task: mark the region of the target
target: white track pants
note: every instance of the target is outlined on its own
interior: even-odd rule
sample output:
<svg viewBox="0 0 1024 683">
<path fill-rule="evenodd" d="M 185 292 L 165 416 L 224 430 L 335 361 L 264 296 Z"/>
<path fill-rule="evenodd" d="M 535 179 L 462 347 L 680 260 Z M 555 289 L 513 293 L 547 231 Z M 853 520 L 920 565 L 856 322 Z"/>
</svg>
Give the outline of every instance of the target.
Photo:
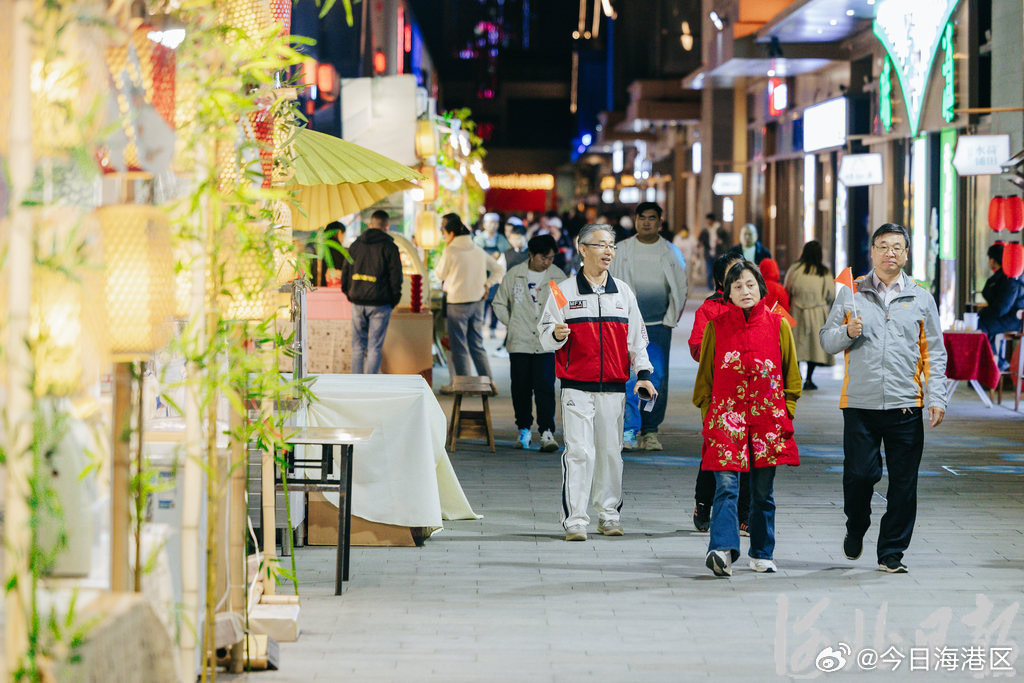
<svg viewBox="0 0 1024 683">
<path fill-rule="evenodd" d="M 595 507 L 601 521 L 618 520 L 621 507 L 623 465 L 621 457 L 625 393 L 598 393 L 566 388 L 561 390 L 561 402 L 565 447 L 562 457 L 562 521 L 565 528 L 578 524 L 589 525 L 588 503 Z"/>
</svg>

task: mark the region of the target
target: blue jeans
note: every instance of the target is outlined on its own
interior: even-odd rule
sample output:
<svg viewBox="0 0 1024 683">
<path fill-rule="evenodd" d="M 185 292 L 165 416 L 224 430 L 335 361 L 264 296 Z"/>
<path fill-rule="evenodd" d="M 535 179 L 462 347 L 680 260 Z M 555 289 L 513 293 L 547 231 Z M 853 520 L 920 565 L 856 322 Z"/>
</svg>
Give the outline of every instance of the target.
<svg viewBox="0 0 1024 683">
<path fill-rule="evenodd" d="M 392 309 L 390 305 L 368 305 L 352 304 L 352 325 L 353 329 L 352 348 L 352 366 L 351 373 L 356 374 L 379 374 L 381 365 L 381 352 Z"/>
<path fill-rule="evenodd" d="M 775 544 L 774 529 L 775 507 L 773 492 L 773 483 L 776 467 L 750 469 L 750 482 L 752 501 L 749 523 L 750 541 L 749 557 L 759 559 L 772 559 Z M 709 550 L 730 550 L 733 562 L 739 558 L 739 530 L 737 512 L 740 473 L 735 471 L 715 471 L 716 489 L 711 518 Z"/>
<path fill-rule="evenodd" d="M 484 311 L 484 301 L 478 302 L 447 304 L 447 320 L 452 369 L 451 376 L 473 376 L 471 365 L 475 366 L 477 376 L 491 376 L 488 359 L 483 346 L 482 330 Z"/>
<path fill-rule="evenodd" d="M 646 352 L 653 367 L 650 379 L 659 395 L 651 412 L 640 411 L 638 398 L 633 392 L 637 380 L 635 376 L 631 376 L 626 385 L 626 402 L 624 424 L 624 430 L 633 430 L 640 433 L 656 433 L 665 416 L 667 403 L 669 370 L 669 358 L 673 328 L 658 324 L 649 324 L 645 326 L 649 341 Z"/>
</svg>

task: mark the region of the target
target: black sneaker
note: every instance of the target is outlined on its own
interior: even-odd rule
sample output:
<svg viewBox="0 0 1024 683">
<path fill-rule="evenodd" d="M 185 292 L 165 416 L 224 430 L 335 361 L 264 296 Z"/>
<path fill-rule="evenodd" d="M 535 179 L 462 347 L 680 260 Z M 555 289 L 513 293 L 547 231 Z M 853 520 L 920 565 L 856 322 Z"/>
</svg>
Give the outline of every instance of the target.
<svg viewBox="0 0 1024 683">
<path fill-rule="evenodd" d="M 878 567 L 882 571 L 889 573 L 894 573 L 903 574 L 908 573 L 908 569 L 906 565 L 901 562 L 896 556 L 892 555 L 880 559 Z"/>
<path fill-rule="evenodd" d="M 803 389 L 806 390 L 817 390 L 818 386 L 809 380 L 804 382 Z"/>
<path fill-rule="evenodd" d="M 843 548 L 844 554 L 848 560 L 857 560 L 861 556 L 863 548 L 863 536 L 855 537 L 847 533 L 843 542 Z"/>
<path fill-rule="evenodd" d="M 699 532 L 708 532 L 710 527 L 710 519 L 711 513 L 710 506 L 704 503 L 696 503 L 692 518 L 695 529 Z"/>
</svg>

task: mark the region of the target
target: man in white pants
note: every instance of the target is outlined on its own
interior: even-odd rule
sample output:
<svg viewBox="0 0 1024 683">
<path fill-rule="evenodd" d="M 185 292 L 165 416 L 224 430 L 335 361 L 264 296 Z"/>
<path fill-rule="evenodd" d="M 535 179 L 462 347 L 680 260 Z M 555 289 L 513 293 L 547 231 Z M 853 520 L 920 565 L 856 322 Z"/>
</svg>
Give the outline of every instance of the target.
<svg viewBox="0 0 1024 683">
<path fill-rule="evenodd" d="M 590 520 L 587 510 L 590 503 L 599 511 L 598 533 L 608 536 L 622 536 L 624 532 L 620 519 L 622 499 L 622 434 L 626 384 L 632 369 L 638 378 L 634 391 L 639 397 L 654 400 L 657 396 L 650 378 L 652 367 L 646 354 L 647 336 L 634 293 L 623 281 L 611 277 L 608 272 L 615 253 L 614 233 L 609 225 L 586 225 L 577 237 L 584 264 L 578 275 L 552 287 L 538 326 L 541 347 L 555 351 L 556 376 L 560 379 L 563 428 L 565 443 L 562 459 L 562 519 L 567 541 L 585 541 Z"/>
</svg>

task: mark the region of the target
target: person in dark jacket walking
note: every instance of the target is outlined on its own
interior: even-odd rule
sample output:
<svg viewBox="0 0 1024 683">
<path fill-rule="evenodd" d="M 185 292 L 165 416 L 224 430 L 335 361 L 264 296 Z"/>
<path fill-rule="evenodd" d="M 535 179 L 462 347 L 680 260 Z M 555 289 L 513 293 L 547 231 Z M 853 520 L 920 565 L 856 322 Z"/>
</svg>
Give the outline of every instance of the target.
<svg viewBox="0 0 1024 683">
<path fill-rule="evenodd" d="M 1004 245 L 995 243 L 988 250 L 989 267 L 994 272 L 987 280 L 982 292 L 987 305 L 979 312 L 979 329 L 987 335 L 994 352 L 998 352 L 995 343 L 995 335 L 1020 329 L 1021 323 L 1017 316 L 1017 311 L 1024 307 L 1024 282 L 1016 278 L 1011 278 L 1004 273 L 1001 267 Z M 1005 370 L 1008 366 L 1008 360 L 998 357 L 1000 369 Z"/>
<path fill-rule="evenodd" d="M 342 270 L 342 290 L 352 303 L 352 374 L 376 374 L 380 372 L 382 347 L 392 311 L 401 299 L 403 275 L 399 251 L 392 237 L 387 234 L 390 215 L 379 209 L 370 217 L 369 228 L 348 248 L 352 261 L 344 263 Z"/>
</svg>

